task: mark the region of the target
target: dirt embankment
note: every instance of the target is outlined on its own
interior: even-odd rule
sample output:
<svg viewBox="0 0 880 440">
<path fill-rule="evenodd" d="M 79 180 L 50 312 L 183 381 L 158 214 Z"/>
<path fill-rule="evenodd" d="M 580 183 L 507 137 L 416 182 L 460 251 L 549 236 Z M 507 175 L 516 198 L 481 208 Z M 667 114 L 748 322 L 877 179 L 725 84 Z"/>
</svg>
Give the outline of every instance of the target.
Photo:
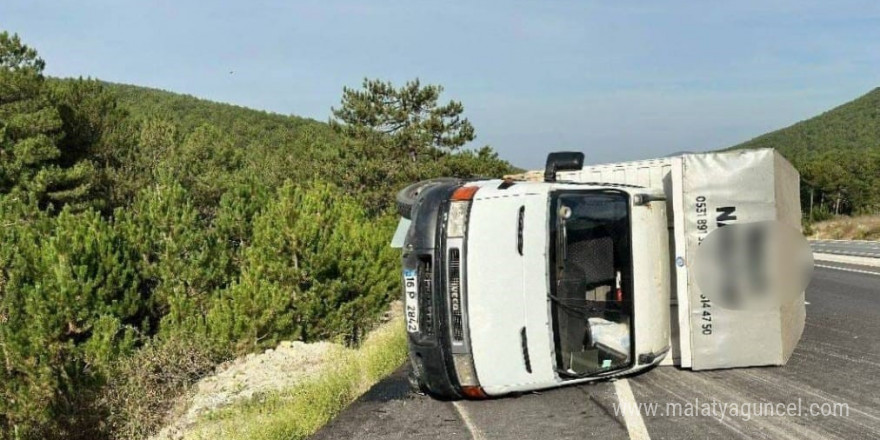
<svg viewBox="0 0 880 440">
<path fill-rule="evenodd" d="M 328 364 L 334 361 L 346 348 L 339 343 L 325 342 L 305 343 L 298 341 L 283 341 L 275 349 L 268 349 L 261 353 L 248 355 L 220 365 L 215 374 L 202 379 L 193 387 L 194 391 L 180 401 L 165 427 L 149 440 L 176 440 L 183 439 L 199 420 L 212 412 L 265 395 L 290 389 L 298 385 L 317 378 L 328 369 Z M 402 316 L 402 304 L 396 301 L 382 319 L 382 323 L 388 323 Z"/>
</svg>

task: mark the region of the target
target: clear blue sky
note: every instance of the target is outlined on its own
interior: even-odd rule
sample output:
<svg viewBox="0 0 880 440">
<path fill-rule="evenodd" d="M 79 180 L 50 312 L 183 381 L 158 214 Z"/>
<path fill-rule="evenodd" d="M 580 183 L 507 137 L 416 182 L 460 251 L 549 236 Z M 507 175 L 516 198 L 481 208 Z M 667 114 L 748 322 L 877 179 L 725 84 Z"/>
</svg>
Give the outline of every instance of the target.
<svg viewBox="0 0 880 440">
<path fill-rule="evenodd" d="M 414 77 L 446 87 L 445 97 L 462 101 L 479 137 L 473 146 L 492 145 L 505 158 L 520 166 L 539 167 L 550 149 L 584 150 L 589 162 L 605 162 L 725 147 L 811 116 L 856 97 L 880 85 L 880 1 L 852 1 L 606 1 L 462 2 L 440 1 L 90 1 L 1 0 L 0 28 L 18 33 L 47 60 L 50 76 L 90 76 L 105 80 L 155 87 L 260 109 L 327 120 L 331 106 L 338 104 L 343 85 L 358 86 L 364 76 L 403 82 Z"/>
</svg>

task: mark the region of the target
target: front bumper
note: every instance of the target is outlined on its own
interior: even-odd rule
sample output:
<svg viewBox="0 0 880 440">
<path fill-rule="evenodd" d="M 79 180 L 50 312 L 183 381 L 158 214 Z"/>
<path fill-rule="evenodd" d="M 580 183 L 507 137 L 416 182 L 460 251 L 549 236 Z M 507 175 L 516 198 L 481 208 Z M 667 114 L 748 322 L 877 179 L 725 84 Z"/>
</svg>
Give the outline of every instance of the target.
<svg viewBox="0 0 880 440">
<path fill-rule="evenodd" d="M 458 399 L 463 397 L 454 367 L 449 328 L 449 312 L 447 300 L 445 241 L 445 218 L 448 213 L 450 196 L 458 185 L 450 184 L 430 188 L 423 193 L 413 211 L 413 221 L 405 241 L 402 262 L 404 272 L 416 273 L 418 281 L 418 332 L 408 332 L 409 356 L 415 375 L 427 392 L 439 398 Z"/>
</svg>

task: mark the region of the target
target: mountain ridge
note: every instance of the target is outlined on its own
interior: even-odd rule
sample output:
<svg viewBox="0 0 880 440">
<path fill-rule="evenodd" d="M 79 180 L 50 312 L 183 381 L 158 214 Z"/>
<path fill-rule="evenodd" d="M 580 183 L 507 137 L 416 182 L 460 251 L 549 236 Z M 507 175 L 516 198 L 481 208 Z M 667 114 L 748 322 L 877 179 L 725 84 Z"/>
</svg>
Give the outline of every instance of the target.
<svg viewBox="0 0 880 440">
<path fill-rule="evenodd" d="M 824 220 L 834 214 L 868 214 L 880 211 L 880 86 L 863 95 L 815 116 L 724 149 L 729 150 L 748 148 L 775 148 L 797 168 L 802 178 L 802 207 L 812 220 Z M 809 206 L 815 207 L 811 212 Z"/>
</svg>

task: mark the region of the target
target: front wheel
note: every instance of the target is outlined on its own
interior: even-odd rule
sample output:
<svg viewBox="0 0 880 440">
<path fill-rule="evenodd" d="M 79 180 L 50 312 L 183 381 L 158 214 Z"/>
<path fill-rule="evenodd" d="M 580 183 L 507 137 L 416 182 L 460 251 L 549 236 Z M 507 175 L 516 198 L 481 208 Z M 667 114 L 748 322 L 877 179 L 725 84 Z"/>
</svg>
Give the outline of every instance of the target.
<svg viewBox="0 0 880 440">
<path fill-rule="evenodd" d="M 407 219 L 412 219 L 412 209 L 415 205 L 419 195 L 425 190 L 438 185 L 457 182 L 461 182 L 461 179 L 446 177 L 439 177 L 414 183 L 404 188 L 397 193 L 396 197 L 398 214 Z"/>
<path fill-rule="evenodd" d="M 407 374 L 407 378 L 409 387 L 411 392 L 416 393 L 422 395 L 426 394 L 425 390 L 426 388 L 423 382 L 419 379 L 415 373 L 414 368 L 410 362 Z"/>
</svg>

